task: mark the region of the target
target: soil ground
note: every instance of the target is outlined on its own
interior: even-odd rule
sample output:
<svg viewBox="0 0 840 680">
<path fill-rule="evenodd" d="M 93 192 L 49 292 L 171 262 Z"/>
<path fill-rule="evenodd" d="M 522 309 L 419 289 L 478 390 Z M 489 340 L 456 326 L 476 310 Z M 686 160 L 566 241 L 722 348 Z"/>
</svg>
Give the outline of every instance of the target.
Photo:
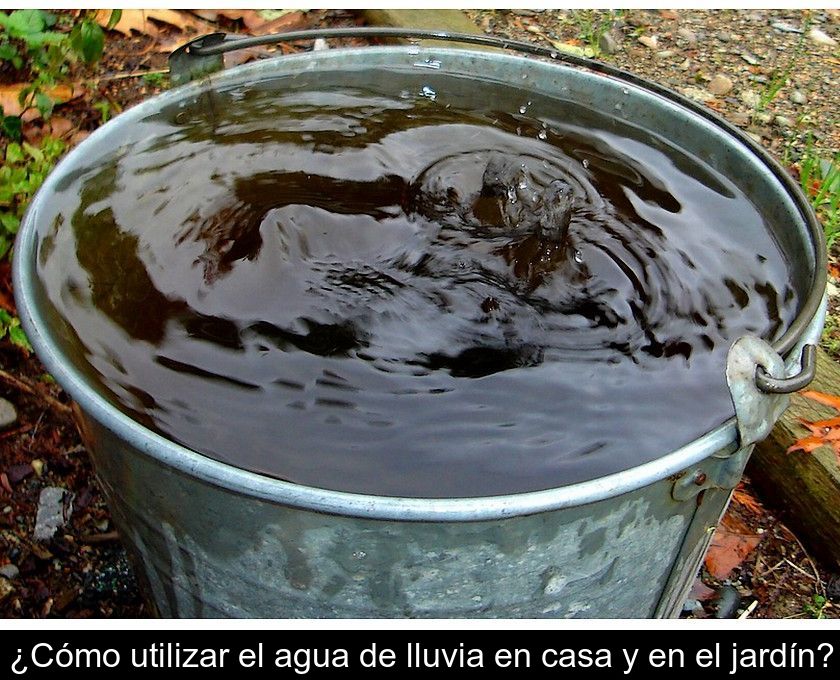
<svg viewBox="0 0 840 680">
<path fill-rule="evenodd" d="M 840 39 L 837 14 L 831 12 L 638 10 L 616 13 L 517 10 L 468 12 L 481 31 L 546 44 L 569 41 L 580 46 L 604 44 L 599 57 L 698 98 L 750 133 L 788 165 L 793 165 L 811 141 L 830 159 L 840 145 L 836 115 L 840 108 L 837 49 L 803 37 L 815 25 L 829 38 Z M 77 430 L 66 395 L 50 379 L 34 356 L 27 356 L 6 341 L 0 341 L 0 395 L 17 407 L 17 422 L 0 433 L 0 615 L 7 617 L 135 617 L 148 615 Z M 716 579 L 704 568 L 689 599 L 686 616 L 746 616 L 757 618 L 840 616 L 840 582 L 837 575 L 811 558 L 799 539 L 785 527 L 784 517 L 765 507 L 746 481 L 736 492 L 722 531 L 715 538 L 721 557 L 735 557 L 730 574 Z M 178 33 L 162 25 L 159 37 L 108 35 L 105 56 L 94 71 L 75 74 L 90 86 L 89 95 L 60 107 L 55 113 L 73 122 L 67 139 L 77 140 L 114 114 L 156 93 L 167 82 L 156 74 L 166 68 L 166 54 L 159 45 L 180 39 Z M 40 494 L 45 487 L 61 487 L 74 495 L 69 519 L 52 540 L 44 542 L 33 539 Z M 361 19 L 349 11 L 306 11 L 297 27 L 355 25 Z M 0 307 L 14 312 L 7 262 L 0 263 Z M 746 537 L 750 550 L 743 558 L 737 536 Z M 610 29 L 612 43 L 598 36 L 604 25 Z M 37 138 L 39 125 L 33 124 L 28 133 Z M 221 18 L 223 30 L 237 27 Z"/>
</svg>

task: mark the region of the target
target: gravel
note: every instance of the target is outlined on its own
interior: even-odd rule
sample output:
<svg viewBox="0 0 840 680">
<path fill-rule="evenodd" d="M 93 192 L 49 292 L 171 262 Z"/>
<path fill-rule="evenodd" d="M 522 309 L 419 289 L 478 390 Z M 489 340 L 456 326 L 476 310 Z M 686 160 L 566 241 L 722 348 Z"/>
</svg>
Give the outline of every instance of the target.
<svg viewBox="0 0 840 680">
<path fill-rule="evenodd" d="M 840 38 L 840 11 L 836 10 L 545 10 L 526 17 L 502 10 L 474 10 L 466 13 L 487 33 L 538 43 L 565 42 L 580 46 L 599 46 L 597 58 L 667 86 L 703 103 L 749 134 L 789 164 L 799 159 L 810 138 L 821 155 L 829 159 L 840 151 L 840 126 L 837 119 L 840 108 L 840 67 L 836 47 Z"/>
</svg>

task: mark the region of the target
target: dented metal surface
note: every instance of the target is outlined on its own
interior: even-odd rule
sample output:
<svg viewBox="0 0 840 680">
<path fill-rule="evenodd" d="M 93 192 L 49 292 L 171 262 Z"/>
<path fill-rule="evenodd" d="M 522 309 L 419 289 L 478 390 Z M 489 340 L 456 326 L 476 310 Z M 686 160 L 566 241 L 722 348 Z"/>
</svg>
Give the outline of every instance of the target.
<svg viewBox="0 0 840 680">
<path fill-rule="evenodd" d="M 116 522 L 134 554 L 161 616 L 356 617 L 652 617 L 696 506 L 693 500 L 681 503 L 670 498 L 670 479 L 612 499 L 572 508 L 495 520 L 460 522 L 380 520 L 320 513 L 242 497 L 240 493 L 199 482 L 164 466 L 121 441 L 99 425 L 90 422 L 95 461 Z"/>
</svg>

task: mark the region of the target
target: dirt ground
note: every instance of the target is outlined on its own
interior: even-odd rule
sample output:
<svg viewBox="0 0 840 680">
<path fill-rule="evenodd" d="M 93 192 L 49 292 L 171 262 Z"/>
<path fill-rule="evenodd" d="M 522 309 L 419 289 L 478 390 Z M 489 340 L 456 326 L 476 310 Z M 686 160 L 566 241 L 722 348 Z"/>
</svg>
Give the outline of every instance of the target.
<svg viewBox="0 0 840 680">
<path fill-rule="evenodd" d="M 840 146 L 836 115 L 840 111 L 837 48 L 806 37 L 814 25 L 827 37 L 840 40 L 836 14 L 777 10 L 712 12 L 681 10 L 639 11 L 578 15 L 565 11 L 469 11 L 480 31 L 548 44 L 554 41 L 602 45 L 598 57 L 670 86 L 704 102 L 755 137 L 785 163 L 791 166 L 810 140 L 830 157 Z M 0 432 L 0 615 L 7 617 L 140 617 L 148 615 L 75 425 L 67 398 L 37 361 L 4 340 L 0 342 L 0 395 L 17 407 L 17 422 Z M 714 539 L 719 556 L 702 571 L 687 604 L 685 616 L 773 618 L 837 617 L 840 612 L 840 578 L 815 560 L 772 508 L 766 508 L 746 481 L 738 489 L 722 530 Z M 163 25 L 159 37 L 108 35 L 105 57 L 94 71 L 77 74 L 95 85 L 98 101 L 108 101 L 108 107 L 91 108 L 91 98 L 80 98 L 61 107 L 60 115 L 74 122 L 68 137 L 76 140 L 102 123 L 104 115 L 114 115 L 165 87 L 166 80 L 153 76 L 166 68 L 166 53 L 158 48 L 182 37 Z M 48 542 L 33 539 L 40 494 L 46 487 L 65 488 L 65 523 Z M 305 12 L 296 27 L 354 25 L 362 20 L 346 10 Z M 14 312 L 7 262 L 0 263 L 0 307 Z M 609 22 L 611 40 L 593 38 L 602 22 Z M 228 30 L 241 26 L 222 17 L 220 27 Z M 784 81 L 772 98 L 767 98 L 783 73 Z"/>
</svg>

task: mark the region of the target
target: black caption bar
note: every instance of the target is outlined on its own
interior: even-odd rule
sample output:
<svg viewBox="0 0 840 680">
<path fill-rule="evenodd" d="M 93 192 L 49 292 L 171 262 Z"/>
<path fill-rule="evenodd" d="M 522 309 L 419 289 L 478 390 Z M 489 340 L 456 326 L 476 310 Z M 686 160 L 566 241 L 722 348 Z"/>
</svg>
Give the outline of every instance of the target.
<svg viewBox="0 0 840 680">
<path fill-rule="evenodd" d="M 492 630 L 488 631 L 326 630 L 92 631 L 2 631 L 0 678 L 120 676 L 126 673 L 137 677 L 174 669 L 193 677 L 234 673 L 249 677 L 349 677 L 355 673 L 432 676 L 451 674 L 479 676 L 485 673 L 527 674 L 552 677 L 645 678 L 691 669 L 710 677 L 793 676 L 806 670 L 809 678 L 835 676 L 840 665 L 834 650 L 837 631 L 683 630 Z"/>
</svg>

